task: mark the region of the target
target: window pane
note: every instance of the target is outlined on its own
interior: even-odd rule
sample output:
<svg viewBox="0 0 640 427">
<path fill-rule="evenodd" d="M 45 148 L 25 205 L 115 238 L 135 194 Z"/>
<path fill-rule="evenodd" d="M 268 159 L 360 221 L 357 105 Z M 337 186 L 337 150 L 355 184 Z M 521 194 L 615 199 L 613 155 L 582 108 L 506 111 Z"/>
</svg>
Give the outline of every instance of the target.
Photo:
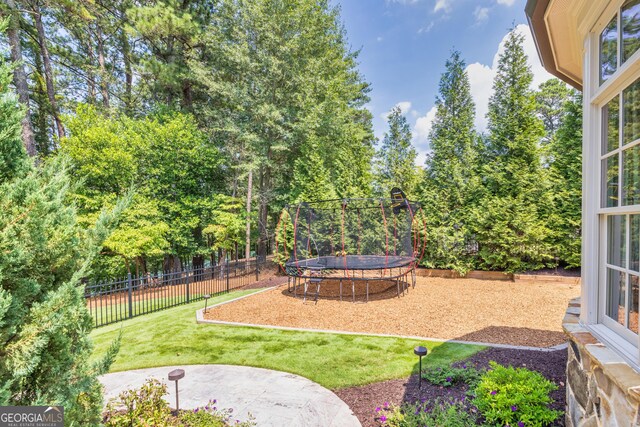
<svg viewBox="0 0 640 427">
<path fill-rule="evenodd" d="M 622 267 L 626 266 L 626 215 L 612 215 L 607 217 L 607 262 L 612 265 Z"/>
<path fill-rule="evenodd" d="M 625 273 L 612 269 L 608 269 L 607 280 L 607 306 L 606 315 L 608 316 L 622 325 L 625 325 L 626 311 L 626 288 L 625 283 L 626 277 Z"/>
<path fill-rule="evenodd" d="M 617 67 L 617 16 L 614 17 L 600 35 L 600 83 L 604 82 L 606 79 L 614 73 Z"/>
<path fill-rule="evenodd" d="M 623 91 L 623 107 L 624 111 L 623 136 L 623 144 L 626 144 L 640 138 L 640 78 Z"/>
<path fill-rule="evenodd" d="M 640 272 L 640 214 L 635 214 L 630 216 L 630 262 L 629 269 Z"/>
<path fill-rule="evenodd" d="M 618 207 L 618 171 L 619 167 L 618 162 L 618 154 L 614 155 L 602 160 L 602 183 L 603 187 L 602 196 L 602 207 Z"/>
<path fill-rule="evenodd" d="M 619 96 L 616 96 L 603 107 L 603 127 L 602 154 L 605 154 L 618 148 L 619 146 Z"/>
<path fill-rule="evenodd" d="M 622 38 L 623 39 L 622 62 L 623 63 L 634 54 L 640 45 L 640 0 L 629 0 L 623 6 L 621 12 Z"/>
<path fill-rule="evenodd" d="M 640 145 L 636 145 L 623 151 L 623 184 L 622 205 L 633 205 L 640 204 Z"/>
<path fill-rule="evenodd" d="M 638 312 L 639 306 L 638 302 L 640 285 L 639 276 L 631 275 L 629 277 L 630 296 L 629 319 L 628 324 L 628 328 L 637 334 L 638 332 Z"/>
</svg>

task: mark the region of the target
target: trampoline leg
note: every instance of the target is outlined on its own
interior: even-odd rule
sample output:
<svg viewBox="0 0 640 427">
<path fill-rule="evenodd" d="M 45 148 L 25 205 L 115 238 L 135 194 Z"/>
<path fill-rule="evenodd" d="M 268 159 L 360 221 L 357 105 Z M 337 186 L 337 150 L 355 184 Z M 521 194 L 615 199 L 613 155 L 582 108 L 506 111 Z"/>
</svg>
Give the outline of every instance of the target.
<svg viewBox="0 0 640 427">
<path fill-rule="evenodd" d="M 396 280 L 397 292 L 397 297 L 400 298 L 399 286 L 399 282 L 397 278 Z"/>
<path fill-rule="evenodd" d="M 352 279 L 352 302 L 355 303 L 355 283 Z"/>
<path fill-rule="evenodd" d="M 315 304 L 317 305 L 318 300 L 319 296 L 320 284 L 322 283 L 320 282 L 317 283 L 315 299 Z"/>
<path fill-rule="evenodd" d="M 340 294 L 340 300 L 342 303 L 342 280 L 340 280 L 339 282 L 340 292 L 339 290 Z"/>
<path fill-rule="evenodd" d="M 297 298 L 297 277 L 294 277 L 293 284 L 294 293 L 294 297 Z"/>
<path fill-rule="evenodd" d="M 291 293 L 291 277 L 288 277 L 288 292 Z"/>
<path fill-rule="evenodd" d="M 306 302 L 307 293 L 308 287 L 308 281 L 305 281 L 304 288 L 304 294 L 303 303 Z"/>
</svg>

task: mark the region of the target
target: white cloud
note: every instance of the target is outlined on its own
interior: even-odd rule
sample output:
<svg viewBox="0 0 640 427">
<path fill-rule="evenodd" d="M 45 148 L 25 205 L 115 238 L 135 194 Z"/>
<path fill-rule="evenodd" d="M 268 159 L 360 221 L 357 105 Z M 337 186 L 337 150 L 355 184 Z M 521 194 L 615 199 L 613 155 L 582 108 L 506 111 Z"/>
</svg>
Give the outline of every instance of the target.
<svg viewBox="0 0 640 427">
<path fill-rule="evenodd" d="M 407 115 L 412 112 L 411 108 L 413 104 L 409 101 L 401 101 L 397 103 L 396 103 L 394 107 L 399 107 L 400 109 L 402 114 L 406 116 Z M 388 110 L 390 111 L 385 112 L 380 115 L 381 118 L 386 121 L 388 117 L 392 110 Z"/>
<path fill-rule="evenodd" d="M 515 2 L 515 0 L 497 0 L 497 4 L 508 6 L 512 6 Z"/>
<path fill-rule="evenodd" d="M 436 22 L 432 21 L 430 22 L 426 26 L 419 28 L 418 33 L 418 34 L 427 33 L 434 27 L 435 23 Z"/>
<path fill-rule="evenodd" d="M 492 86 L 496 71 L 499 57 L 504 51 L 508 34 L 503 37 L 493 58 L 493 62 L 490 66 L 476 62 L 468 65 L 466 69 L 469 77 L 472 96 L 476 105 L 476 117 L 475 124 L 478 131 L 486 131 L 487 123 L 486 115 L 488 111 L 488 102 L 493 90 Z M 525 53 L 528 57 L 533 75 L 532 89 L 536 88 L 543 82 L 554 77 L 546 71 L 540 62 L 529 27 L 524 24 L 516 26 L 515 30 L 524 36 L 524 40 L 523 45 Z"/>
<path fill-rule="evenodd" d="M 477 6 L 474 12 L 473 13 L 477 24 L 481 23 L 486 22 L 489 16 L 489 9 L 490 8 Z"/>
<path fill-rule="evenodd" d="M 493 91 L 493 80 L 495 76 L 499 57 L 504 51 L 508 34 L 503 37 L 498 47 L 491 65 L 482 64 L 478 62 L 469 64 L 466 69 L 470 83 L 470 90 L 476 106 L 475 126 L 477 131 L 486 132 L 487 124 L 488 101 Z M 436 107 L 432 106 L 424 116 L 418 117 L 413 128 L 413 144 L 418 153 L 416 164 L 422 166 L 430 149 L 428 138 L 436 112 Z M 514 30 L 525 36 L 523 45 L 525 52 L 529 59 L 529 63 L 534 77 L 531 88 L 536 89 L 543 82 L 553 77 L 541 65 L 529 27 L 523 24 L 517 26 Z"/>
<path fill-rule="evenodd" d="M 451 6 L 453 2 L 453 0 L 436 0 L 436 2 L 434 8 L 434 12 L 437 12 L 441 10 L 445 12 L 445 13 L 449 13 L 451 10 Z"/>
<path fill-rule="evenodd" d="M 428 138 L 430 130 L 431 130 L 433 121 L 436 115 L 436 107 L 434 106 L 423 116 L 417 118 L 412 134 L 413 134 L 413 140 L 412 142 L 418 153 L 418 156 L 416 160 L 416 164 L 423 165 L 427 154 L 429 151 L 429 142 Z"/>
</svg>

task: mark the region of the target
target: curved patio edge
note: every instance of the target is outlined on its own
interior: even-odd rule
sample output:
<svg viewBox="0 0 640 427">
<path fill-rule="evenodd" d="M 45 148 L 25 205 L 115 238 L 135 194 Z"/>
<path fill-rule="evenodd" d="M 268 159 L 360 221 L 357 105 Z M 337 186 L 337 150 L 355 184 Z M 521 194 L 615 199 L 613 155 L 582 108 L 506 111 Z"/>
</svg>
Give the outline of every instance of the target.
<svg viewBox="0 0 640 427">
<path fill-rule="evenodd" d="M 168 385 L 168 395 L 164 398 L 175 408 L 175 384 L 167 379 L 168 372 L 179 368 L 185 370 L 185 377 L 178 382 L 180 409 L 191 409 L 206 405 L 211 399 L 217 399 L 216 407 L 233 409 L 234 419 L 245 420 L 249 418 L 249 413 L 254 417 L 258 426 L 358 427 L 360 423 L 347 404 L 331 391 L 308 379 L 294 374 L 260 368 L 230 365 L 186 365 L 149 368 L 111 373 L 101 376 L 100 380 L 104 387 L 105 403 L 123 391 L 140 386 L 149 378 L 155 378 Z"/>
</svg>

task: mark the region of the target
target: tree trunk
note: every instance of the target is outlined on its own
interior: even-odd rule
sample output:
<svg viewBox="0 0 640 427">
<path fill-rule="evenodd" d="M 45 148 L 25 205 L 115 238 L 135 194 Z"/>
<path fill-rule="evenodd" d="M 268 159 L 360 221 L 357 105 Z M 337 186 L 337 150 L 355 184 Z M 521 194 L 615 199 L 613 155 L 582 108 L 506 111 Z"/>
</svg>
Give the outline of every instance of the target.
<svg viewBox="0 0 640 427">
<path fill-rule="evenodd" d="M 47 88 L 47 94 L 51 108 L 51 112 L 55 122 L 58 138 L 60 139 L 64 137 L 65 133 L 59 114 L 55 92 L 52 67 L 49 53 L 47 45 L 47 41 L 42 19 L 41 11 L 37 0 L 33 4 L 34 17 L 38 38 L 38 42 L 40 46 L 40 51 L 44 66 L 45 76 L 45 80 Z"/>
<path fill-rule="evenodd" d="M 94 63 L 95 59 L 95 55 L 92 42 L 91 37 L 87 37 L 86 43 L 88 59 L 87 74 L 88 103 L 93 104 L 96 102 L 96 81 L 95 74 L 93 68 Z"/>
<path fill-rule="evenodd" d="M 97 25 L 97 35 L 98 59 L 100 70 L 100 83 L 103 105 L 107 110 L 110 105 L 108 87 L 107 75 L 106 71 L 104 51 L 103 36 L 101 29 L 99 25 Z"/>
<path fill-rule="evenodd" d="M 251 233 L 251 221 L 250 216 L 251 210 L 252 188 L 252 180 L 253 172 L 250 168 L 248 178 L 247 194 L 246 203 L 246 215 L 247 213 L 246 222 L 246 235 L 245 258 L 247 261 L 250 257 L 251 251 L 251 245 L 250 241 Z"/>
<path fill-rule="evenodd" d="M 133 76 L 131 62 L 131 49 L 127 34 L 126 33 L 123 25 L 123 29 L 121 31 L 121 45 L 123 58 L 125 77 L 125 92 L 124 99 L 125 107 L 128 113 L 131 113 L 133 100 L 132 97 L 132 84 Z"/>
<path fill-rule="evenodd" d="M 20 28 L 18 11 L 15 4 L 14 0 L 5 0 L 5 4 L 9 7 L 9 25 L 7 32 L 11 54 L 11 59 L 15 66 L 13 74 L 13 80 L 18 96 L 20 103 L 25 106 L 25 115 L 22 120 L 21 124 L 22 128 L 22 141 L 29 156 L 36 156 L 37 152 L 36 149 L 35 136 L 31 120 L 31 115 L 27 77 L 26 73 L 24 69 L 20 38 Z"/>
<path fill-rule="evenodd" d="M 261 175 L 260 182 L 259 227 L 259 235 L 260 237 L 258 247 L 258 255 L 262 257 L 266 256 L 266 243 L 268 239 L 268 206 L 269 198 L 268 194 L 270 187 L 270 168 L 266 165 Z"/>
</svg>

